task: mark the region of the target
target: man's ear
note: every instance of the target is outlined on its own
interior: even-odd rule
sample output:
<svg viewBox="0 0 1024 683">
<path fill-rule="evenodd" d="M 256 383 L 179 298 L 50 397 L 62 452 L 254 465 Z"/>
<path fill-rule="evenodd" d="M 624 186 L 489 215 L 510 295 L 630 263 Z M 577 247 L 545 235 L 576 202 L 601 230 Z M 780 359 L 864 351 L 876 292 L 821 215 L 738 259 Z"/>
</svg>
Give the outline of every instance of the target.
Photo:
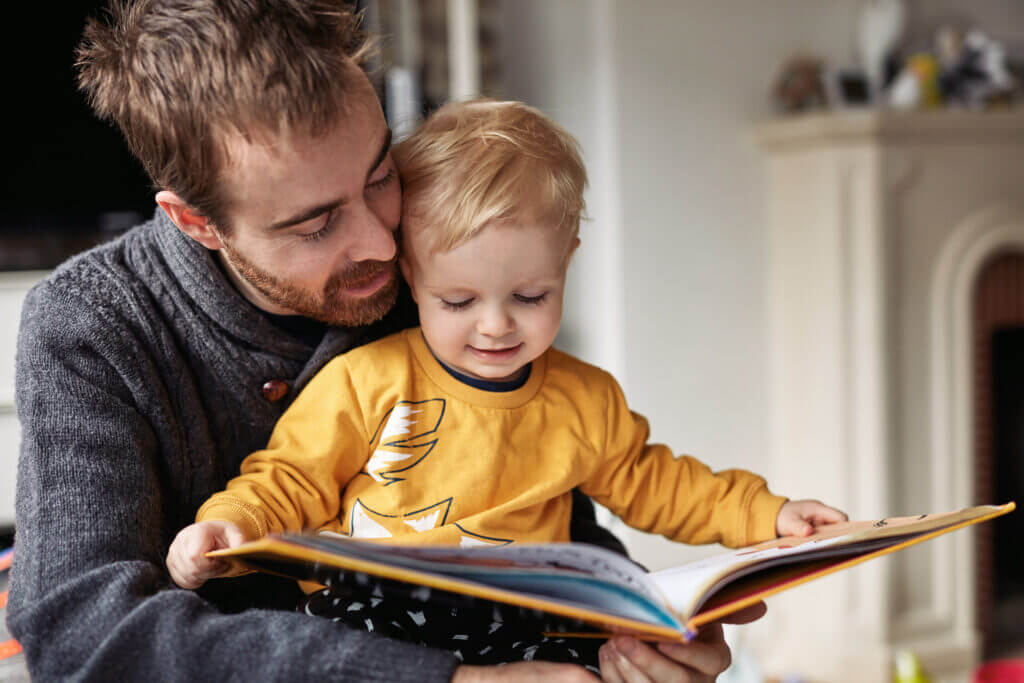
<svg viewBox="0 0 1024 683">
<path fill-rule="evenodd" d="M 418 303 L 416 290 L 413 285 L 413 270 L 408 258 L 403 252 L 398 259 L 398 263 L 403 277 L 408 285 L 413 300 Z"/>
<path fill-rule="evenodd" d="M 222 249 L 224 245 L 208 218 L 197 213 L 192 207 L 172 191 L 163 190 L 156 193 L 156 201 L 169 217 L 182 232 L 208 249 L 216 251 Z"/>
</svg>

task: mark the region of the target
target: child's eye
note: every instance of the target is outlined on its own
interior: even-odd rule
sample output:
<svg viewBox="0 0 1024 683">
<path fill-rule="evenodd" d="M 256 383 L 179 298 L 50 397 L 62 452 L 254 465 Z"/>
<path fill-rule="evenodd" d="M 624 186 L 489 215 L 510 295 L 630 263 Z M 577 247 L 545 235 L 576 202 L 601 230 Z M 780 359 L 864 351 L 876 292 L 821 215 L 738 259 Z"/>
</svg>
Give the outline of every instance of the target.
<svg viewBox="0 0 1024 683">
<path fill-rule="evenodd" d="M 469 306 L 472 302 L 474 298 L 470 298 L 456 302 L 452 302 L 441 298 L 440 300 L 445 309 L 456 311 L 462 310 Z"/>
<path fill-rule="evenodd" d="M 514 294 L 514 299 L 520 303 L 531 305 L 536 305 L 542 303 L 545 299 L 547 295 L 547 291 L 535 296 L 527 296 L 518 294 Z"/>
</svg>

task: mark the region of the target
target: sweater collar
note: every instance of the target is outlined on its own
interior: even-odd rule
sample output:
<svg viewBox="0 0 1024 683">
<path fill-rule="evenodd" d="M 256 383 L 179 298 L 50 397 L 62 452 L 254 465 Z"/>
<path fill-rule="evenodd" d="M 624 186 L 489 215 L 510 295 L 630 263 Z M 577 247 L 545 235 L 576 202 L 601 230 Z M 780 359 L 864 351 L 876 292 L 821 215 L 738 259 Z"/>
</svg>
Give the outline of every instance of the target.
<svg viewBox="0 0 1024 683">
<path fill-rule="evenodd" d="M 200 309 L 213 321 L 227 332 L 254 348 L 307 364 L 296 384 L 302 385 L 329 359 L 363 342 L 415 324 L 415 316 L 411 314 L 408 294 L 403 286 L 398 305 L 384 319 L 368 326 L 346 327 L 330 326 L 316 349 L 274 325 L 236 289 L 220 268 L 213 253 L 183 233 L 161 209 L 157 209 L 152 224 L 158 246 L 172 275 Z"/>
<path fill-rule="evenodd" d="M 482 407 L 502 409 L 515 409 L 524 405 L 536 396 L 544 383 L 550 350 L 546 351 L 532 362 L 530 374 L 522 386 L 511 391 L 503 392 L 487 391 L 464 383 L 450 374 L 433 354 L 426 342 L 419 327 L 404 331 L 403 335 L 420 368 L 441 390 L 462 401 Z"/>
</svg>

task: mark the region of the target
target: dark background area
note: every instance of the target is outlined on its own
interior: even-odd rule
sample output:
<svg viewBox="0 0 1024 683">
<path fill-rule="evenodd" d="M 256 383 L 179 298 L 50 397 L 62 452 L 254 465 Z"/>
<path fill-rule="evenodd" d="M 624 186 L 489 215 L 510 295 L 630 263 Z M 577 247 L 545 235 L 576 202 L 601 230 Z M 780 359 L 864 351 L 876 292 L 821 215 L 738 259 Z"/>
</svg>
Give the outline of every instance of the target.
<svg viewBox="0 0 1024 683">
<path fill-rule="evenodd" d="M 0 183 L 0 270 L 51 268 L 68 256 L 110 237 L 154 212 L 153 191 L 140 164 L 132 158 L 117 128 L 94 117 L 75 83 L 74 54 L 87 16 L 100 16 L 105 2 L 30 3 L 11 11 L 15 16 L 6 26 L 3 51 L 7 75 L 3 177 Z"/>
<path fill-rule="evenodd" d="M 1020 500 L 1024 487 L 1024 367 L 1024 328 L 1008 328 L 993 333 L 992 379 L 994 415 L 995 495 L 993 500 Z M 1021 560 L 1021 541 L 1024 537 L 1024 516 L 1019 512 L 994 520 L 994 561 L 995 569 L 993 654 L 1018 649 L 1024 638 L 1024 624 L 1020 619 L 1024 605 L 1024 564 Z"/>
</svg>

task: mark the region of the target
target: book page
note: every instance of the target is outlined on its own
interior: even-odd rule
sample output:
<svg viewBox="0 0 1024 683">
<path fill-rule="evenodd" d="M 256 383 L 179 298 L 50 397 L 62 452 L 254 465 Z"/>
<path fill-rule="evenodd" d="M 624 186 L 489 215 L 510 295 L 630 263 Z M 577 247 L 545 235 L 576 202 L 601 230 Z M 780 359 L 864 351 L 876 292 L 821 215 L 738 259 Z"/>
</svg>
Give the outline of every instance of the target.
<svg viewBox="0 0 1024 683">
<path fill-rule="evenodd" d="M 979 506 L 953 512 L 884 519 L 873 521 L 845 522 L 818 527 L 815 533 L 806 537 L 783 537 L 742 549 L 721 554 L 690 564 L 653 573 L 650 578 L 666 596 L 675 611 L 685 620 L 692 616 L 709 596 L 722 585 L 734 579 L 768 567 L 829 557 L 852 556 L 891 546 L 915 537 L 989 515 L 1001 508 L 997 506 Z"/>
<path fill-rule="evenodd" d="M 685 617 L 690 616 L 698 607 L 701 600 L 719 581 L 722 577 L 731 575 L 740 568 L 758 562 L 806 553 L 811 548 L 818 549 L 833 546 L 843 541 L 843 535 L 813 539 L 809 537 L 796 544 L 778 544 L 769 541 L 768 547 L 756 546 L 709 557 L 693 563 L 651 573 L 650 578 L 667 598 L 674 611 Z"/>
<path fill-rule="evenodd" d="M 315 544 L 322 539 L 322 545 L 329 550 L 423 570 L 438 572 L 453 576 L 473 574 L 476 580 L 480 580 L 484 572 L 496 575 L 505 572 L 529 572 L 549 574 L 566 573 L 576 575 L 582 574 L 619 584 L 643 596 L 653 602 L 664 606 L 666 600 L 653 585 L 643 569 L 623 556 L 598 546 L 564 543 L 511 545 L 492 548 L 465 548 L 449 546 L 409 546 L 359 541 L 343 538 L 303 535 L 301 540 Z M 295 536 L 284 536 L 289 540 L 295 540 Z"/>
</svg>

